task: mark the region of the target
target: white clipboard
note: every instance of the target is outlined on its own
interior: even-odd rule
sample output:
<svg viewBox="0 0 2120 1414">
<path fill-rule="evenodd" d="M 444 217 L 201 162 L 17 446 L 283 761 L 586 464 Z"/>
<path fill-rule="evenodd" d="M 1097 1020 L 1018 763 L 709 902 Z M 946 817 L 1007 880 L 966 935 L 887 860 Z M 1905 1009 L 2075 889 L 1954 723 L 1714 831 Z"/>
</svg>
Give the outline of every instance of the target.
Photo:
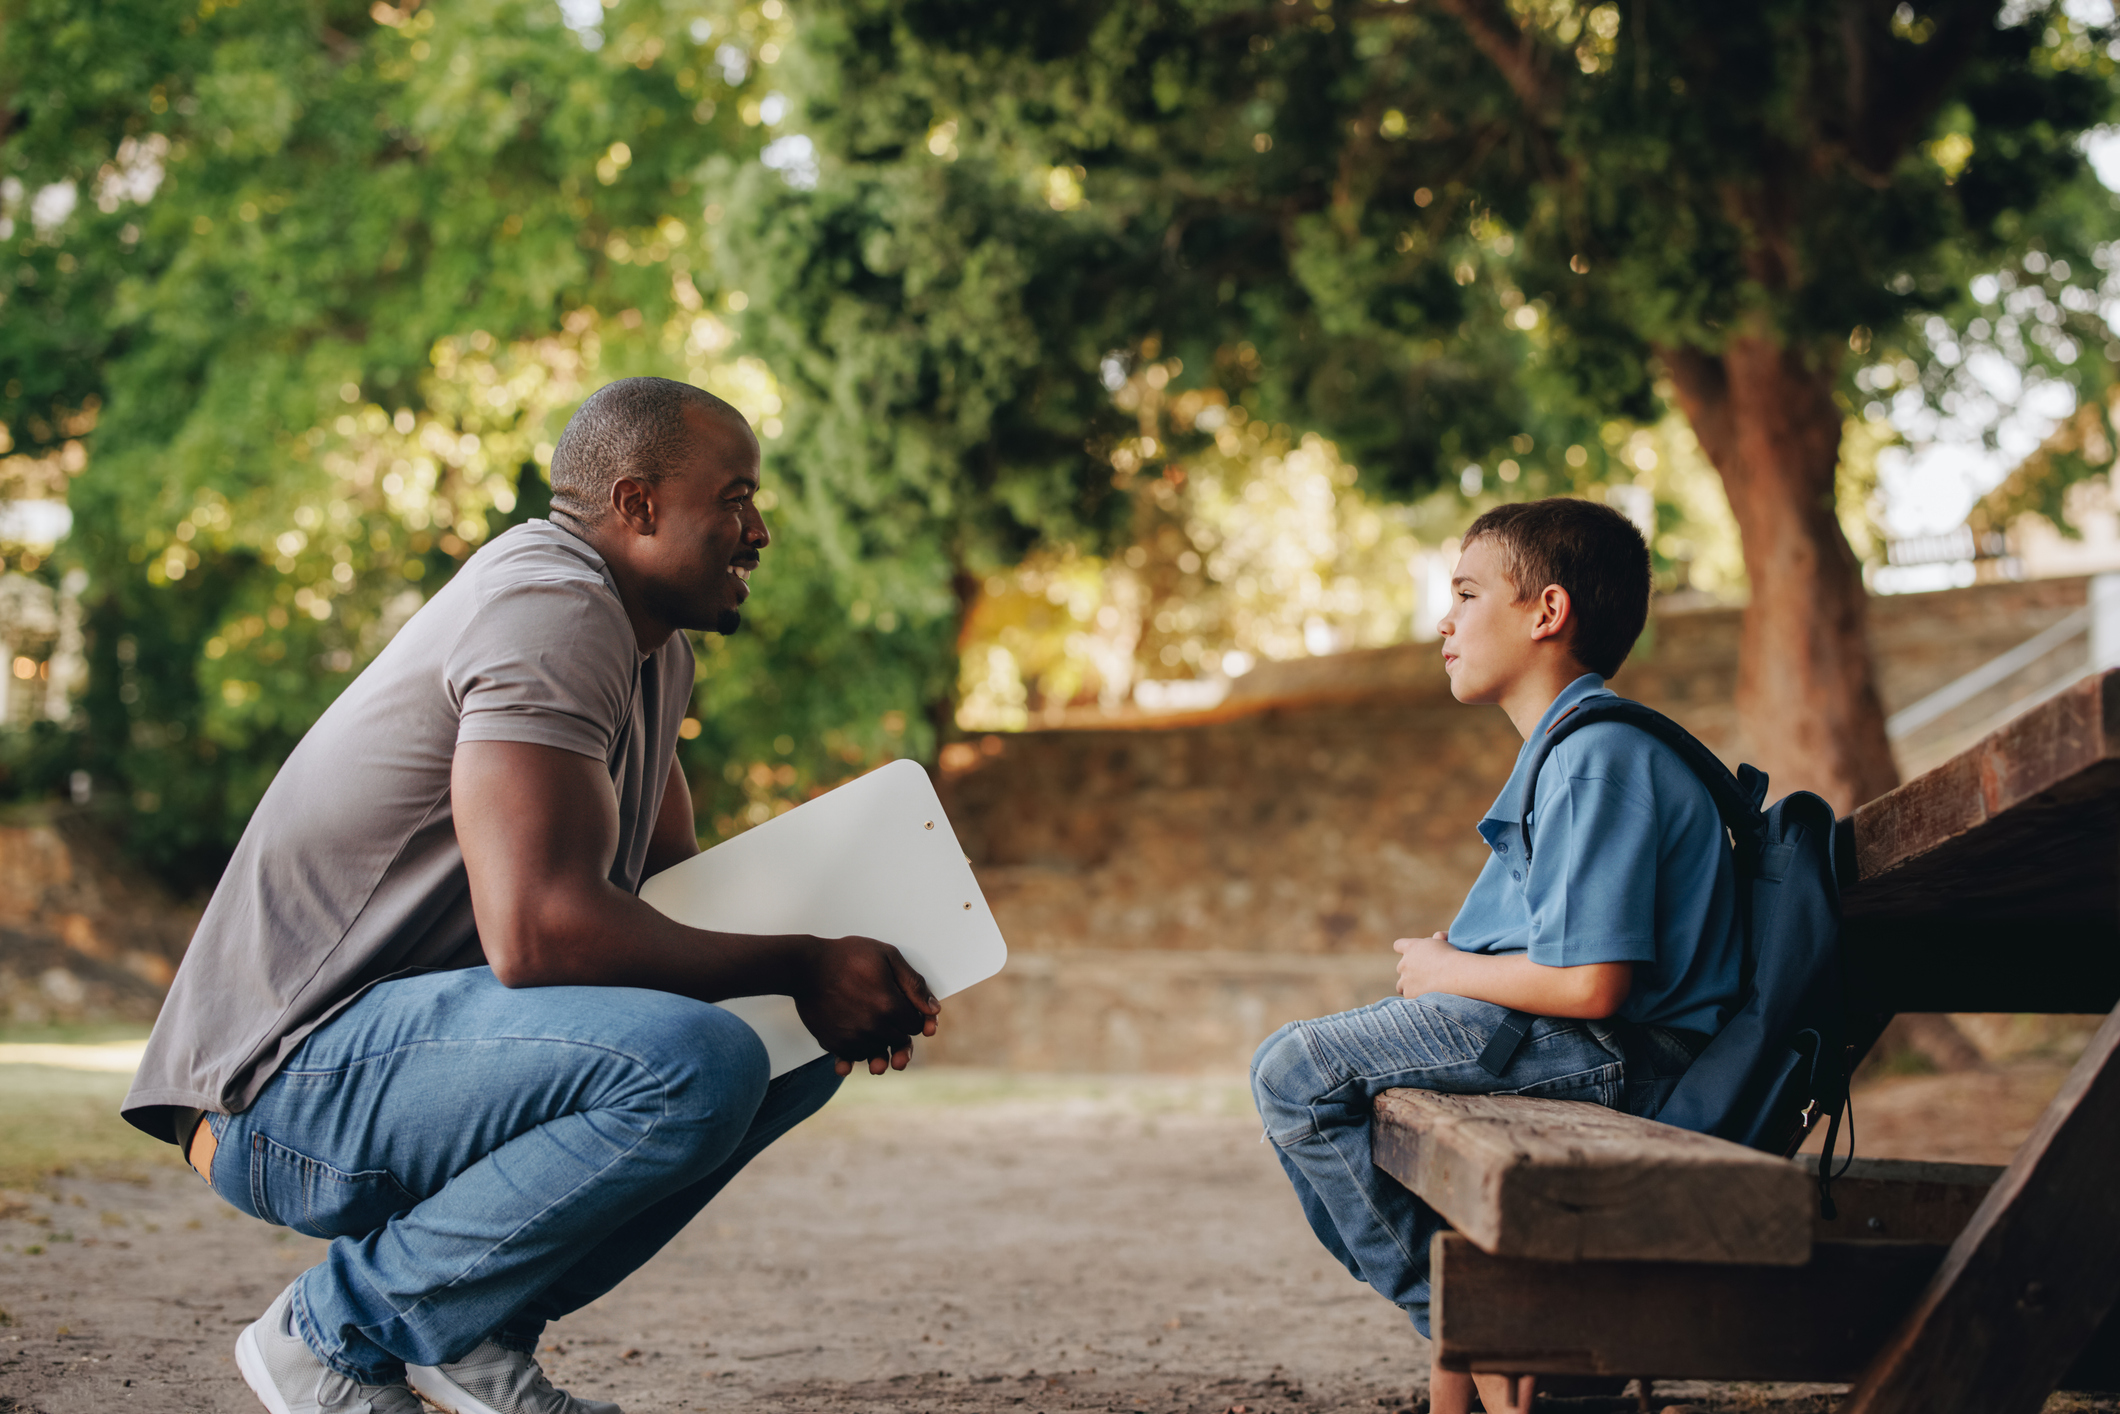
<svg viewBox="0 0 2120 1414">
<path fill-rule="evenodd" d="M 1007 947 L 923 767 L 903 759 L 876 769 L 649 879 L 639 896 L 668 917 L 692 927 L 751 934 L 805 933 L 824 937 L 865 936 L 896 945 L 939 1000 L 996 974 L 1006 962 Z M 760 1033 L 775 1077 L 826 1053 L 801 1022 L 791 997 L 751 996 L 719 1003 Z"/>
</svg>

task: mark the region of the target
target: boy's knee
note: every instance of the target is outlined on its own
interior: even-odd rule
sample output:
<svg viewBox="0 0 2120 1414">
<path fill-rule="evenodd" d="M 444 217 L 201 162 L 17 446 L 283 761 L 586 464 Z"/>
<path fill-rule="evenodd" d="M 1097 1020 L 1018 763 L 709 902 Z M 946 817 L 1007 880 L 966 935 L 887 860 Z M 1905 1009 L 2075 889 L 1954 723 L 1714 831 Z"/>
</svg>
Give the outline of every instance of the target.
<svg viewBox="0 0 2120 1414">
<path fill-rule="evenodd" d="M 1318 1078 L 1315 1062 L 1298 1023 L 1291 1023 L 1278 1030 L 1258 1047 L 1251 1064 L 1251 1086 L 1256 1106 L 1270 1133 L 1277 1133 L 1288 1126 L 1301 1122 L 1317 1092 Z"/>
<path fill-rule="evenodd" d="M 1250 1073 L 1254 1090 L 1258 1087 L 1262 1074 L 1281 1067 L 1282 1062 L 1279 1056 L 1280 1051 L 1294 1039 L 1297 1023 L 1290 1023 L 1283 1026 L 1260 1043 L 1256 1049 L 1250 1065 Z"/>
</svg>

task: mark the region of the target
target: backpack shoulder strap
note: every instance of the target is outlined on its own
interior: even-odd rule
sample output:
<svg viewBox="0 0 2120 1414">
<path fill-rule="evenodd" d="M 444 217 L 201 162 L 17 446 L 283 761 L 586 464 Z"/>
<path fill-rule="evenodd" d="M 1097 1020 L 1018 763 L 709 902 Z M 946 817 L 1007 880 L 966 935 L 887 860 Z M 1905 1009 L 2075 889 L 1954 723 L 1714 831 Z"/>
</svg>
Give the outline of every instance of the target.
<svg viewBox="0 0 2120 1414">
<path fill-rule="evenodd" d="M 1740 891 L 1746 888 L 1765 824 L 1762 810 L 1768 778 L 1754 767 L 1745 764 L 1735 776 L 1702 743 L 1668 717 L 1632 700 L 1610 697 L 1583 703 L 1560 716 L 1538 740 L 1520 803 L 1519 834 L 1526 865 L 1533 855 L 1530 826 L 1539 773 L 1552 750 L 1574 732 L 1599 721 L 1620 721 L 1649 733 L 1673 749 L 1707 790 L 1736 847 Z M 1512 1009 L 1476 1061 L 1493 1076 L 1500 1077 L 1511 1062 L 1533 1018 L 1530 1013 Z"/>
<path fill-rule="evenodd" d="M 1647 732 L 1672 749 L 1708 791 L 1722 821 L 1740 845 L 1759 836 L 1767 777 L 1747 764 L 1736 776 L 1692 734 L 1663 714 L 1634 701 L 1618 698 L 1601 698 L 1576 705 L 1550 725 L 1538 740 L 1520 803 L 1519 828 L 1521 845 L 1527 864 L 1532 855 L 1531 820 L 1539 774 L 1552 750 L 1576 731 L 1598 722 L 1619 721 Z"/>
</svg>

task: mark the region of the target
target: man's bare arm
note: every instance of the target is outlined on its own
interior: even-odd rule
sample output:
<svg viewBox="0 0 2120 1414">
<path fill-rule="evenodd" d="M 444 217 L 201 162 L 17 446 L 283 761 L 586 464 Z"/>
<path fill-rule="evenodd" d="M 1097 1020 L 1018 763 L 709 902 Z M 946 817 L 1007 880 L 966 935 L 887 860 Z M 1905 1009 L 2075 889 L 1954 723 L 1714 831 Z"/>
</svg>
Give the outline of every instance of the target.
<svg viewBox="0 0 2120 1414">
<path fill-rule="evenodd" d="M 696 824 L 688 782 L 673 756 L 664 794 L 652 832 L 644 865 L 644 877 L 651 877 L 699 853 Z"/>
<path fill-rule="evenodd" d="M 1393 944 L 1402 957 L 1398 969 L 1400 995 L 1411 997 L 1438 991 L 1550 1017 L 1602 1020 L 1616 1013 L 1632 990 L 1633 964 L 1601 962 L 1561 968 L 1538 963 L 1521 953 L 1490 955 L 1462 951 L 1450 945 L 1442 933 L 1426 938 L 1403 938 Z"/>
<path fill-rule="evenodd" d="M 494 974 L 507 986 L 593 985 L 645 987 L 711 1001 L 756 994 L 790 994 L 814 1037 L 844 1062 L 868 1059 L 879 1072 L 885 1056 L 901 1068 L 913 1034 L 933 1035 L 937 1007 L 924 982 L 891 946 L 866 938 L 823 939 L 806 935 L 762 936 L 705 931 L 680 925 L 608 881 L 619 838 L 617 803 L 603 763 L 557 748 L 516 742 L 469 742 L 457 747 L 452 770 L 452 804 L 481 942 Z"/>
</svg>

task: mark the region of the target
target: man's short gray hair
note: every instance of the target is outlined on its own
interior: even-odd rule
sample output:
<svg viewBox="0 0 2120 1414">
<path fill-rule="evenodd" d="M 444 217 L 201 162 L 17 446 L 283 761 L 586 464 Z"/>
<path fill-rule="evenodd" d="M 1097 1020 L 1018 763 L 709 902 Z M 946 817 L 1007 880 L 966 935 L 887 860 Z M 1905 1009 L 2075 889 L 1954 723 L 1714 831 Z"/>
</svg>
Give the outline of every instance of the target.
<svg viewBox="0 0 2120 1414">
<path fill-rule="evenodd" d="M 667 477 L 697 436 L 684 417 L 686 407 L 747 427 L 742 415 L 727 402 L 692 385 L 659 377 L 634 377 L 615 380 L 590 395 L 569 421 L 552 455 L 551 474 L 553 507 L 592 527 L 608 515 L 611 486 L 623 476 L 654 486 Z"/>
</svg>

